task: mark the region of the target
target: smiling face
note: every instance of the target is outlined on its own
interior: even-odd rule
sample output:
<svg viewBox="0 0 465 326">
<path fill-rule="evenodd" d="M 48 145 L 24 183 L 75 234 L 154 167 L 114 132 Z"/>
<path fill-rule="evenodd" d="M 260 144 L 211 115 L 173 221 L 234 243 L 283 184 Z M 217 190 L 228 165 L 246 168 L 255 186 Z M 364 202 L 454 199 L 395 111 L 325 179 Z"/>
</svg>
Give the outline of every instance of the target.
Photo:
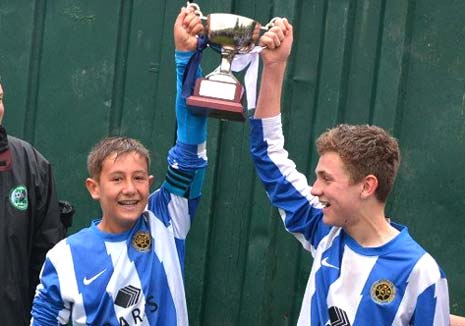
<svg viewBox="0 0 465 326">
<path fill-rule="evenodd" d="M 98 226 L 103 231 L 111 233 L 120 233 L 128 230 L 132 227 L 146 207 L 153 176 L 148 175 L 148 166 L 146 158 L 136 152 L 132 151 L 118 155 L 114 153 L 108 156 L 103 162 L 101 172 L 98 179 L 88 178 L 86 181 L 86 186 L 93 199 L 98 200 L 100 203 L 103 215 L 102 220 Z"/>
<path fill-rule="evenodd" d="M 345 167 L 343 162 L 338 154 L 334 152 L 327 152 L 321 156 L 315 169 L 316 179 L 311 190 L 312 195 L 318 196 L 320 201 L 326 206 L 323 209 L 324 216 L 323 220 L 326 224 L 343 227 L 355 222 L 361 206 L 361 194 L 363 190 L 363 182 L 354 183 L 351 179 Z"/>
</svg>

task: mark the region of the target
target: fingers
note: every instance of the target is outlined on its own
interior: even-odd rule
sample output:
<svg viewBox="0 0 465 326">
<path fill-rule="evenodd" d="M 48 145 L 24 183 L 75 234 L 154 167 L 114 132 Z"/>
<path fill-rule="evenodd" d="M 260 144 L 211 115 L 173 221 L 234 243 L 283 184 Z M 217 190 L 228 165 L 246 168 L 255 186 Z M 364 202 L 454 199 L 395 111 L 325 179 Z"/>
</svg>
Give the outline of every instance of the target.
<svg viewBox="0 0 465 326">
<path fill-rule="evenodd" d="M 290 33 L 292 34 L 292 27 L 285 17 L 284 19 L 277 19 L 273 22 L 273 26 L 260 38 L 259 43 L 260 46 L 264 46 L 270 49 L 274 49 L 279 47 Z"/>
<path fill-rule="evenodd" d="M 181 11 L 180 15 L 182 15 L 182 25 L 186 32 L 190 34 L 191 35 L 196 35 L 203 31 L 203 25 L 201 21 L 199 16 L 196 13 L 194 8 L 190 7 L 186 8 L 182 8 Z"/>
<path fill-rule="evenodd" d="M 283 29 L 277 26 L 273 26 L 266 34 L 265 32 L 265 40 L 264 40 L 267 45 L 268 49 L 273 49 L 279 47 L 284 39 L 285 35 Z"/>
<path fill-rule="evenodd" d="M 177 27 L 181 26 L 185 17 L 187 13 L 186 12 L 186 8 L 184 7 L 182 7 L 175 21 L 175 27 Z"/>
</svg>

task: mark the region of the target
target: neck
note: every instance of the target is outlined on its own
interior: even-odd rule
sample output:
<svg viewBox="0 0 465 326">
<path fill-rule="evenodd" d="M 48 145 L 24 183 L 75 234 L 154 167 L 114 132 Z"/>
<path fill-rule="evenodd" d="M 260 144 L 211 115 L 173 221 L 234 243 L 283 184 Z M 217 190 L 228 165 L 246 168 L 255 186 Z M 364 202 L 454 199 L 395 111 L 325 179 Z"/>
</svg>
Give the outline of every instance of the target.
<svg viewBox="0 0 465 326">
<path fill-rule="evenodd" d="M 358 243 L 364 247 L 378 247 L 384 245 L 395 237 L 400 232 L 390 224 L 389 220 L 385 217 L 384 208 L 384 204 L 381 204 L 361 212 L 359 216 L 349 225 L 345 225 L 344 230 Z"/>
</svg>

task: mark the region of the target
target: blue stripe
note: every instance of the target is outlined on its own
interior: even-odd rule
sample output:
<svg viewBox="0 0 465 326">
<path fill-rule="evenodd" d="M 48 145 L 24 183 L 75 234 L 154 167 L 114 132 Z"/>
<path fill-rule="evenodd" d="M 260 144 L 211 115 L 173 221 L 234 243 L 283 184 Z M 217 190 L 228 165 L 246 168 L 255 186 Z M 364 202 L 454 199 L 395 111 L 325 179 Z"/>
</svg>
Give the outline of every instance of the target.
<svg viewBox="0 0 465 326">
<path fill-rule="evenodd" d="M 250 119 L 251 131 L 251 151 L 255 164 L 257 172 L 274 206 L 282 209 L 286 211 L 285 226 L 289 232 L 303 234 L 306 240 L 316 247 L 321 240 L 330 230 L 330 226 L 324 225 L 322 222 L 323 215 L 322 210 L 311 206 L 307 198 L 302 195 L 282 174 L 277 165 L 271 159 L 268 155 L 268 145 L 264 139 L 263 127 L 260 120 Z"/>
<path fill-rule="evenodd" d="M 422 294 L 418 296 L 418 299 L 415 313 L 414 314 L 414 322 L 411 324 L 417 326 L 428 325 L 434 325 L 434 319 L 436 306 L 437 302 L 437 298 L 435 296 L 435 291 L 436 285 L 432 285 L 426 289 Z"/>
<path fill-rule="evenodd" d="M 113 299 L 104 291 L 114 271 L 113 264 L 110 255 L 108 255 L 105 243 L 101 238 L 103 236 L 109 241 L 119 241 L 128 236 L 128 232 L 121 234 L 114 235 L 101 232 L 95 224 L 89 228 L 69 237 L 68 240 L 73 258 L 77 284 L 79 292 L 82 294 L 84 306 L 86 312 L 88 324 L 97 325 L 103 325 L 106 323 L 118 323 L 117 317 L 113 308 Z M 84 285 L 84 278 L 90 279 L 103 271 L 106 271 L 90 284 Z"/>
<path fill-rule="evenodd" d="M 56 269 L 55 268 L 48 258 L 47 258 L 44 264 L 41 278 L 41 282 L 44 287 L 34 299 L 32 314 L 34 321 L 33 325 L 44 325 L 50 320 L 56 320 L 58 314 L 64 307 L 60 293 L 60 287 Z"/>
<path fill-rule="evenodd" d="M 137 250 L 128 242 L 128 257 L 134 264 L 137 270 L 138 276 L 143 286 L 142 290 L 146 301 L 145 309 L 146 315 L 149 321 L 150 325 L 176 325 L 176 314 L 174 306 L 174 302 L 169 288 L 166 273 L 170 273 L 170 271 L 166 271 L 155 252 L 155 243 L 152 237 L 152 247 L 150 251 L 146 252 L 142 252 Z M 144 231 L 151 233 L 149 227 L 149 222 L 144 218 L 140 218 L 127 241 L 131 241 L 132 237 L 135 232 Z"/>
</svg>

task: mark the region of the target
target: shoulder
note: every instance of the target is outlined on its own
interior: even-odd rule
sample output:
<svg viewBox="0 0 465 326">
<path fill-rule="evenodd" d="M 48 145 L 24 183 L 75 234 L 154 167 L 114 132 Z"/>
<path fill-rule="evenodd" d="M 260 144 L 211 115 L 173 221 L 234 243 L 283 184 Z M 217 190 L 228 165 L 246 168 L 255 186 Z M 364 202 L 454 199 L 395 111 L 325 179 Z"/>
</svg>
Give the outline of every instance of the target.
<svg viewBox="0 0 465 326">
<path fill-rule="evenodd" d="M 407 281 L 411 292 L 414 289 L 417 295 L 422 293 L 429 288 L 437 286 L 441 287 L 447 284 L 446 276 L 444 272 L 432 255 L 427 252 L 417 243 L 417 248 L 412 248 L 412 250 L 416 251 L 416 255 L 412 255 L 412 260 L 410 272 Z"/>
<path fill-rule="evenodd" d="M 75 250 L 79 251 L 84 249 L 84 250 L 94 245 L 96 241 L 96 237 L 94 233 L 89 226 L 88 228 L 81 229 L 81 230 L 63 239 L 59 242 L 48 252 L 47 256 L 52 257 L 59 257 L 70 250 L 71 246 Z"/>
<path fill-rule="evenodd" d="M 39 152 L 36 148 L 26 141 L 13 136 L 8 135 L 8 144 L 13 154 L 22 157 L 27 157 L 29 161 L 38 163 L 49 164 L 48 160 Z"/>
</svg>

